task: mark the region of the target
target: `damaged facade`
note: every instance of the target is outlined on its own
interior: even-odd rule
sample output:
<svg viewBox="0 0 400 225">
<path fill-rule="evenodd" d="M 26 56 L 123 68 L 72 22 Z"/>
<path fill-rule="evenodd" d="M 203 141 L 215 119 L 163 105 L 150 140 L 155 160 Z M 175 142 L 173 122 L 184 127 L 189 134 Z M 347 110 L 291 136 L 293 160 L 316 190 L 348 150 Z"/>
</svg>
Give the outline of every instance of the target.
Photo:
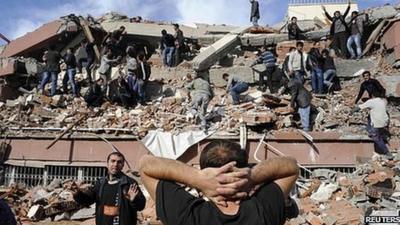
<svg viewBox="0 0 400 225">
<path fill-rule="evenodd" d="M 367 112 L 352 112 L 353 103 L 362 79 L 362 70 L 370 70 L 386 89 L 390 102 L 389 106 L 391 139 L 390 146 L 393 151 L 400 149 L 400 112 L 398 108 L 400 93 L 400 77 L 397 69 L 400 58 L 397 35 L 400 31 L 399 7 L 387 5 L 381 7 L 364 10 L 369 16 L 364 37 L 365 43 L 364 58 L 358 61 L 335 58 L 336 68 L 343 89 L 333 94 L 313 97 L 313 132 L 305 133 L 298 130 L 300 119 L 289 110 L 290 94 L 280 96 L 260 91 L 253 86 L 241 97 L 244 103 L 234 106 L 224 91 L 226 83 L 222 78 L 223 73 L 243 75 L 246 82 L 253 84 L 258 81 L 259 71 L 251 66 L 256 57 L 255 51 L 261 46 L 271 44 L 277 45 L 278 62 L 282 63 L 290 47 L 295 47 L 297 41 L 289 41 L 284 22 L 272 27 L 259 28 L 198 24 L 196 28 L 181 26 L 187 42 L 201 46 L 200 50 L 194 50 L 192 55 L 173 68 L 165 68 L 157 51 L 163 28 L 169 33 L 174 33 L 172 24 L 150 21 L 134 22 L 126 16 L 115 13 L 109 13 L 97 19 L 70 15 L 44 25 L 36 30 L 5 45 L 0 52 L 0 134 L 3 139 L 0 150 L 0 161 L 3 166 L 3 177 L 0 181 L 8 187 L 0 190 L 1 196 L 10 199 L 18 217 L 39 220 L 49 218 L 82 220 L 93 217 L 93 209 L 83 209 L 74 203 L 70 192 L 72 181 L 78 181 L 78 185 L 87 185 L 105 174 L 105 158 L 112 151 L 118 150 L 126 156 L 129 170 L 135 177 L 140 156 L 151 153 L 180 160 L 191 165 L 198 165 L 199 153 L 206 144 L 215 139 L 228 139 L 238 141 L 249 154 L 249 161 L 254 163 L 269 157 L 287 155 L 295 157 L 302 166 L 302 177 L 299 181 L 298 200 L 302 215 L 286 224 L 361 224 L 365 212 L 370 208 L 395 209 L 400 206 L 399 166 L 382 159 L 367 163 L 374 151 L 374 147 L 365 130 Z M 103 37 L 122 26 L 126 27 L 126 46 L 133 44 L 145 52 L 152 66 L 152 74 L 148 86 L 149 104 L 127 108 L 106 102 L 99 107 L 89 107 L 83 98 L 75 98 L 65 94 L 58 94 L 51 97 L 39 94 L 37 88 L 43 68 L 42 55 L 49 45 L 54 44 L 63 55 L 70 46 L 77 49 L 84 38 L 94 43 L 97 57 L 95 65 L 99 63 Z M 190 94 L 184 87 L 187 75 L 195 71 L 208 70 L 215 94 L 208 107 L 207 121 L 211 124 L 207 135 L 199 135 L 200 127 L 192 120 L 187 118 Z M 314 1 L 291 1 L 288 14 L 305 20 L 298 22 L 303 29 L 315 28 L 305 34 L 305 51 L 309 50 L 313 42 L 327 36 L 329 32 L 329 25 L 320 15 L 310 20 L 293 13 L 298 5 Z M 173 139 L 184 134 L 196 141 L 186 143 L 188 148 L 170 148 L 171 152 L 158 152 L 150 140 L 163 137 L 158 132 L 169 135 L 172 145 L 176 144 Z M 89 89 L 85 72 L 76 75 L 82 96 Z M 140 218 L 142 222 L 149 220 L 155 223 L 154 206 L 150 204 Z M 114 84 L 121 74 L 121 69 L 116 67 L 111 70 Z M 99 78 L 98 65 L 93 70 L 95 77 Z M 340 0 L 328 2 L 343 4 Z M 81 57 L 78 49 L 76 58 Z"/>
</svg>

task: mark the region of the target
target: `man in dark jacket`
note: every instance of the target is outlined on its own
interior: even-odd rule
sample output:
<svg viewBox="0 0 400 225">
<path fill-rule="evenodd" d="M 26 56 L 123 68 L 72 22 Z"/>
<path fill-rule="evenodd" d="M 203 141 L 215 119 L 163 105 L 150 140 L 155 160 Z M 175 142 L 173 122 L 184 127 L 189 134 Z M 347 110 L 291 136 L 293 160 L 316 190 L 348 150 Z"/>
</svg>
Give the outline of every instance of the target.
<svg viewBox="0 0 400 225">
<path fill-rule="evenodd" d="M 347 9 L 343 15 L 341 15 L 340 11 L 335 11 L 334 13 L 334 17 L 331 17 L 326 10 L 325 6 L 321 6 L 326 16 L 332 23 L 330 30 L 330 35 L 333 36 L 333 41 L 336 47 L 339 51 L 342 58 L 347 58 L 347 45 L 348 35 L 349 29 L 345 20 L 349 12 L 350 8 L 350 0 L 349 0 Z"/>
<path fill-rule="evenodd" d="M 68 81 L 70 82 L 73 95 L 76 97 L 78 96 L 77 88 L 76 85 L 75 81 L 76 69 L 77 64 L 75 56 L 73 52 L 73 48 L 69 48 L 67 51 L 66 55 L 64 57 L 64 63 L 66 64 L 67 68 L 66 67 L 66 72 L 63 78 L 63 90 L 65 94 L 68 94 Z"/>
<path fill-rule="evenodd" d="M 173 64 L 173 56 L 175 49 L 175 40 L 174 36 L 168 33 L 167 32 L 166 30 L 162 30 L 161 32 L 162 36 L 160 43 L 160 50 L 162 51 L 163 61 L 164 66 L 166 66 L 171 67 Z"/>
<path fill-rule="evenodd" d="M 43 94 L 45 87 L 45 86 L 51 78 L 51 94 L 49 95 L 53 96 L 56 94 L 58 73 L 60 72 L 59 62 L 61 58 L 60 54 L 56 51 L 56 47 L 53 45 L 51 45 L 48 51 L 46 51 L 43 57 L 43 61 L 44 60 L 46 65 L 45 67 L 45 71 L 40 85 L 40 89 L 41 89 Z"/>
<path fill-rule="evenodd" d="M 129 177 L 122 172 L 125 160 L 124 156 L 118 152 L 113 152 L 108 156 L 107 161 L 108 176 L 98 181 L 95 186 L 87 190 L 79 190 L 74 194 L 74 198 L 79 204 L 86 205 L 90 205 L 96 202 L 96 225 L 133 225 L 137 224 L 137 211 L 143 210 L 145 206 L 146 200 L 137 183 L 135 180 Z"/>
<path fill-rule="evenodd" d="M 303 33 L 305 33 L 314 29 L 315 28 L 312 28 L 305 30 L 300 29 L 300 28 L 297 23 L 297 17 L 292 17 L 291 20 L 291 22 L 287 25 L 288 35 L 289 40 L 304 40 L 304 36 Z"/>
<path fill-rule="evenodd" d="M 257 0 L 250 0 L 251 6 L 251 13 L 250 20 L 253 24 L 253 26 L 258 26 L 258 21 L 260 18 L 259 8 L 259 4 Z"/>
<path fill-rule="evenodd" d="M 177 65 L 181 62 L 182 59 L 182 55 L 184 51 L 185 47 L 184 38 L 185 40 L 184 35 L 182 31 L 179 27 L 179 24 L 173 24 L 175 32 L 174 36 L 175 40 L 175 49 L 176 47 L 175 56 L 175 60 L 174 64 Z"/>
<path fill-rule="evenodd" d="M 311 94 L 307 89 L 306 90 L 302 84 L 295 80 L 291 80 L 288 84 L 288 88 L 290 89 L 291 95 L 291 107 L 294 111 L 297 107 L 297 111 L 299 114 L 301 119 L 301 123 L 304 131 L 310 131 L 310 116 Z"/>
<path fill-rule="evenodd" d="M 370 77 L 371 75 L 369 71 L 365 71 L 362 73 L 363 79 L 364 77 L 364 82 L 361 84 L 359 92 L 355 101 L 355 103 L 356 105 L 361 98 L 365 91 L 367 91 L 369 95 L 369 98 L 372 98 L 372 94 L 375 89 L 379 94 L 380 92 L 380 96 L 384 96 L 386 95 L 386 91 L 384 87 L 381 85 L 379 81 Z"/>
<path fill-rule="evenodd" d="M 143 105 L 145 104 L 146 100 L 146 93 L 145 91 L 148 80 L 150 78 L 151 72 L 151 66 L 148 64 L 144 54 L 139 54 L 138 57 L 137 79 L 136 84 L 135 90 L 138 94 L 138 101 Z"/>
</svg>

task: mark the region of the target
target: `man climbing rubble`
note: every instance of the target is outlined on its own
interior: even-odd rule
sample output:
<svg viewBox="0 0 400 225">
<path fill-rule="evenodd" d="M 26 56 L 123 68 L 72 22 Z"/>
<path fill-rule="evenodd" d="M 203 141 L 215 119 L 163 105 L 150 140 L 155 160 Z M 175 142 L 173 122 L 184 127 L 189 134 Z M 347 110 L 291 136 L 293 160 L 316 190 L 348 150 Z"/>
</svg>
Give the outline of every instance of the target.
<svg viewBox="0 0 400 225">
<path fill-rule="evenodd" d="M 299 171 L 295 158 L 279 157 L 266 160 L 250 168 L 248 164 L 248 157 L 246 151 L 242 149 L 239 144 L 224 140 L 210 142 L 201 152 L 200 159 L 200 170 L 178 161 L 147 155 L 141 158 L 140 163 L 141 179 L 151 197 L 156 203 L 156 215 L 166 225 L 180 224 L 195 225 L 218 225 L 229 224 L 233 225 L 254 224 L 281 225 L 285 223 L 286 218 L 292 218 L 298 216 L 298 209 L 296 203 L 288 197 L 290 190 L 294 187 Z M 185 188 L 176 183 L 187 185 L 200 191 L 209 201 L 201 197 L 196 197 L 186 192 Z"/>
<path fill-rule="evenodd" d="M 372 98 L 372 92 L 375 90 L 381 93 L 381 96 L 385 96 L 386 95 L 386 91 L 384 87 L 382 86 L 378 80 L 371 78 L 371 74 L 370 71 L 364 71 L 362 74 L 364 80 L 361 85 L 360 88 L 360 89 L 355 101 L 355 105 L 361 99 L 365 91 L 367 91 L 369 98 Z"/>
<path fill-rule="evenodd" d="M 310 120 L 311 98 L 311 94 L 303 85 L 296 80 L 292 79 L 288 84 L 288 88 L 290 89 L 291 97 L 291 102 L 290 106 L 293 112 L 297 109 L 297 111 L 300 116 L 301 120 L 301 124 L 304 131 L 310 131 L 311 129 L 310 124 Z"/>
<path fill-rule="evenodd" d="M 389 159 L 393 159 L 393 156 L 388 148 L 386 144 L 387 142 L 387 137 L 389 133 L 388 129 L 389 121 L 389 116 L 387 110 L 387 101 L 384 96 L 379 90 L 373 89 L 371 94 L 371 98 L 364 103 L 359 105 L 354 108 L 354 112 L 365 109 L 369 109 L 369 116 L 367 125 L 367 129 L 369 137 L 374 141 L 375 152 L 379 154 L 384 155 Z"/>
<path fill-rule="evenodd" d="M 100 75 L 100 76 L 104 81 L 106 85 L 108 84 L 111 78 L 111 74 L 112 66 L 114 66 L 120 61 L 122 57 L 120 56 L 119 56 L 115 59 L 113 59 L 113 54 L 111 50 L 109 49 L 107 52 L 107 54 L 103 55 L 101 59 L 101 63 L 98 71 Z"/>
<path fill-rule="evenodd" d="M 226 73 L 225 72 L 222 76 L 225 81 L 227 82 L 226 91 L 228 93 L 231 95 L 233 102 L 234 106 L 235 105 L 240 103 L 240 97 L 239 99 L 240 94 L 248 90 L 249 86 L 247 82 L 245 82 L 242 78 L 242 76 L 234 75 L 230 75 Z"/>
<path fill-rule="evenodd" d="M 257 64 L 261 64 L 265 66 L 265 71 L 261 71 L 259 74 L 259 89 L 263 91 L 265 91 L 266 87 L 265 86 L 265 82 L 268 78 L 274 69 L 276 65 L 277 60 L 275 55 L 273 46 L 262 46 L 260 50 L 261 52 L 260 56 L 253 62 L 251 66 L 253 67 Z"/>
<path fill-rule="evenodd" d="M 125 156 L 118 152 L 112 152 L 107 158 L 107 162 L 108 176 L 103 178 L 97 182 L 95 186 L 84 190 L 77 190 L 74 194 L 74 199 L 80 204 L 88 206 L 96 202 L 96 225 L 133 225 L 137 224 L 137 211 L 143 210 L 145 206 L 146 200 L 136 181 L 123 173 L 122 171 L 125 161 Z"/>
<path fill-rule="evenodd" d="M 205 118 L 207 111 L 208 105 L 211 99 L 213 98 L 214 94 L 210 83 L 197 73 L 196 74 L 194 79 L 189 75 L 187 78 L 189 83 L 185 86 L 190 92 L 191 98 L 192 100 L 190 104 L 190 112 L 189 117 L 196 117 L 196 122 L 200 121 L 201 127 L 203 130 L 207 130 L 206 118 Z"/>
</svg>

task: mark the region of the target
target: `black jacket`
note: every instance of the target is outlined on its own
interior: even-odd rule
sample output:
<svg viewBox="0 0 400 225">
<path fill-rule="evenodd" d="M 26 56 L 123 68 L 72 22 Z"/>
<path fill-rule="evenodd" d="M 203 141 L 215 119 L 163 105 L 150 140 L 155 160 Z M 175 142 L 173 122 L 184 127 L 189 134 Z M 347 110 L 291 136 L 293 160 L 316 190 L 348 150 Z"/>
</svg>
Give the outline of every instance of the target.
<svg viewBox="0 0 400 225">
<path fill-rule="evenodd" d="M 384 96 L 386 95 L 386 91 L 384 87 L 382 86 L 378 80 L 370 78 L 368 81 L 364 81 L 361 85 L 358 95 L 355 102 L 356 103 L 360 100 L 364 92 L 367 91 L 369 95 L 370 99 L 372 96 L 371 96 L 374 89 L 375 89 Z"/>
<path fill-rule="evenodd" d="M 349 5 L 346 10 L 344 14 L 339 16 L 340 17 L 331 17 L 326 11 L 325 13 L 326 17 L 332 22 L 330 29 L 330 35 L 333 36 L 335 32 L 334 31 L 335 27 L 335 23 L 339 20 L 342 22 L 346 29 L 346 32 L 349 32 L 349 28 L 346 22 L 345 23 L 345 18 L 346 18 L 350 10 L 350 5 Z"/>
<path fill-rule="evenodd" d="M 251 12 L 250 21 L 252 21 L 252 18 L 255 17 L 258 19 L 260 18 L 259 8 L 259 4 L 258 1 L 255 1 L 251 3 Z"/>
<path fill-rule="evenodd" d="M 301 83 L 292 80 L 292 81 L 289 82 L 289 86 L 291 94 L 291 107 L 293 108 L 297 108 L 299 107 L 304 108 L 310 105 L 311 103 L 311 93 L 306 89 L 304 87 Z"/>
<path fill-rule="evenodd" d="M 323 60 L 322 56 L 317 48 L 312 48 L 309 53 L 306 62 L 306 69 L 310 71 L 314 69 L 322 69 L 323 67 Z"/>
<path fill-rule="evenodd" d="M 334 59 L 332 57 L 328 56 L 325 58 L 323 58 L 323 70 L 324 72 L 330 69 L 336 70 L 335 63 L 334 64 Z"/>
<path fill-rule="evenodd" d="M 138 78 L 143 80 L 146 81 L 150 78 L 151 72 L 151 67 L 147 62 L 143 62 L 144 70 L 145 73 L 143 75 L 143 72 L 142 65 L 140 61 L 138 61 L 137 70 L 137 76 Z"/>
<path fill-rule="evenodd" d="M 287 26 L 288 34 L 289 41 L 290 40 L 300 40 L 304 39 L 303 36 L 300 35 L 305 32 L 299 28 L 298 24 L 289 23 Z"/>
<path fill-rule="evenodd" d="M 123 193 L 126 193 L 131 184 L 137 184 L 137 182 L 123 173 L 120 178 L 119 187 L 119 196 L 121 196 L 119 200 L 120 211 L 119 212 L 120 225 L 133 225 L 137 224 L 137 211 L 143 210 L 145 206 L 146 200 L 143 194 L 139 188 L 139 192 L 133 202 L 131 202 L 125 198 Z M 80 204 L 88 206 L 96 202 L 96 224 L 100 224 L 99 220 L 100 221 L 104 220 L 104 216 L 102 211 L 100 209 L 100 204 L 105 183 L 107 182 L 107 178 L 101 178 L 92 189 L 84 193 L 79 191 L 74 197 L 75 201 L 76 201 Z"/>
<path fill-rule="evenodd" d="M 64 57 L 64 61 L 67 66 L 67 69 L 72 69 L 76 68 L 77 65 L 75 56 L 72 52 L 71 54 L 66 54 Z"/>
</svg>

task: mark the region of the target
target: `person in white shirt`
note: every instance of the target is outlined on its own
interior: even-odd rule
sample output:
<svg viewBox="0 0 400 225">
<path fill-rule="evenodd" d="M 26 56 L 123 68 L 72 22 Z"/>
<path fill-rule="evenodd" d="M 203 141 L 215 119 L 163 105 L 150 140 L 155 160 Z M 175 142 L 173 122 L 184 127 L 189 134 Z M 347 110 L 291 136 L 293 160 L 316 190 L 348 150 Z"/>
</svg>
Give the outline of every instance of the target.
<svg viewBox="0 0 400 225">
<path fill-rule="evenodd" d="M 386 140 L 388 132 L 387 128 L 389 124 L 389 116 L 387 112 L 387 101 L 379 92 L 374 90 L 372 93 L 372 98 L 360 105 L 356 106 L 356 111 L 359 109 L 369 109 L 369 113 L 370 113 L 368 121 L 367 130 L 370 137 L 374 142 L 375 152 L 381 154 L 388 156 L 388 158 L 393 158 L 386 144 L 387 140 Z"/>
</svg>

